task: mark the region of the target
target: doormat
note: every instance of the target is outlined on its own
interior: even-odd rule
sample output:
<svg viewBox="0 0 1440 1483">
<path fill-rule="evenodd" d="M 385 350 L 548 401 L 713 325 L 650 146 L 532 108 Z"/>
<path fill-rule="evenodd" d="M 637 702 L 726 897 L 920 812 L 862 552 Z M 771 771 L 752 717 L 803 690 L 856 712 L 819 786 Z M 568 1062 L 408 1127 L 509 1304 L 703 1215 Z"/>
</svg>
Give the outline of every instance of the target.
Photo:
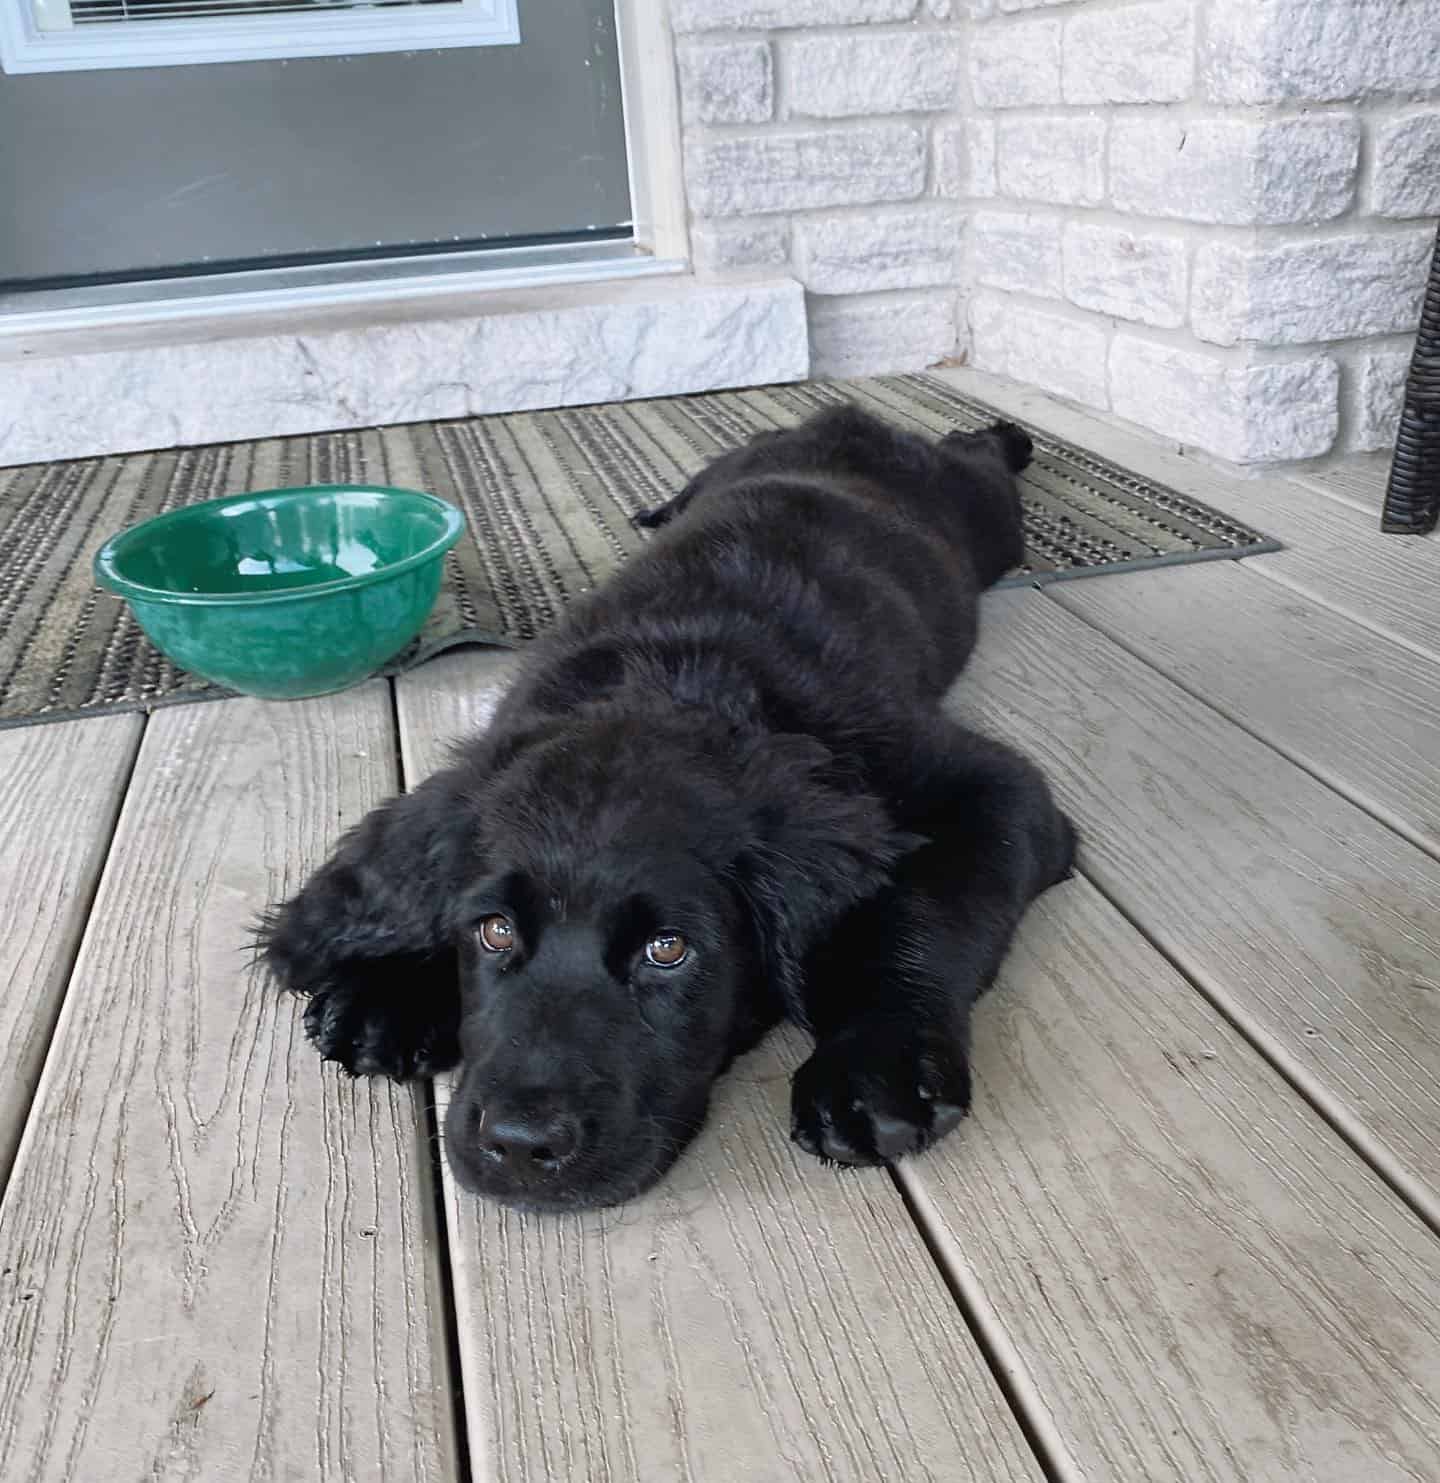
<svg viewBox="0 0 1440 1483">
<path fill-rule="evenodd" d="M 120 600 L 95 588 L 90 571 L 94 552 L 113 532 L 168 510 L 235 492 L 318 483 L 371 483 L 428 490 L 463 508 L 469 533 L 448 556 L 441 595 L 422 636 L 395 668 L 406 668 L 462 643 L 521 644 L 554 623 L 570 600 L 596 587 L 649 538 L 634 526 L 633 515 L 667 500 L 703 464 L 761 431 L 794 423 L 847 398 L 895 422 L 932 435 L 986 425 L 999 415 L 931 375 L 909 375 L 850 382 L 820 382 L 538 412 L 517 413 L 0 469 L 0 725 L 132 708 L 221 693 L 177 669 L 151 646 Z M 1199 503 L 1033 428 L 1037 455 L 1022 479 L 1027 561 L 1005 584 L 1037 584 L 1125 570 L 1275 550 L 1278 544 Z"/>
</svg>

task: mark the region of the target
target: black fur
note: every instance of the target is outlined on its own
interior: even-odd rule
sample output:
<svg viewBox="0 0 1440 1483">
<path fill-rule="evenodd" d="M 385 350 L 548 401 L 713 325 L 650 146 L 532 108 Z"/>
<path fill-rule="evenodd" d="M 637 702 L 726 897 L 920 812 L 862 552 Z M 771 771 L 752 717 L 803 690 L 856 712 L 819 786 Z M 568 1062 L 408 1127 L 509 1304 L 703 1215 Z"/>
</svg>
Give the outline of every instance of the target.
<svg viewBox="0 0 1440 1483">
<path fill-rule="evenodd" d="M 284 986 L 310 995 L 305 1024 L 323 1054 L 355 1072 L 410 1078 L 461 1065 L 446 1129 L 449 1160 L 464 1185 L 503 1200 L 545 1209 L 613 1204 L 652 1184 L 702 1125 L 713 1079 L 783 1015 L 810 1030 L 817 1045 L 793 1081 L 793 1137 L 815 1155 L 846 1164 L 885 1162 L 922 1148 L 959 1122 L 970 1102 L 966 1038 L 970 1005 L 993 979 L 1027 903 L 1070 870 L 1075 838 L 1038 771 L 1019 755 L 942 717 L 939 701 L 975 645 L 979 593 L 1020 561 L 1023 541 L 1014 473 L 1029 461 L 1030 439 L 1012 424 L 929 443 L 846 406 L 722 457 L 641 523 L 663 532 L 606 587 L 571 609 L 562 628 L 534 646 L 488 732 L 463 747 L 452 766 L 369 816 L 261 931 L 265 956 Z M 691 953 L 678 968 L 653 966 L 644 945 L 664 930 L 685 936 Z M 508 951 L 485 951 L 476 928 L 496 912 L 514 924 Z"/>
</svg>

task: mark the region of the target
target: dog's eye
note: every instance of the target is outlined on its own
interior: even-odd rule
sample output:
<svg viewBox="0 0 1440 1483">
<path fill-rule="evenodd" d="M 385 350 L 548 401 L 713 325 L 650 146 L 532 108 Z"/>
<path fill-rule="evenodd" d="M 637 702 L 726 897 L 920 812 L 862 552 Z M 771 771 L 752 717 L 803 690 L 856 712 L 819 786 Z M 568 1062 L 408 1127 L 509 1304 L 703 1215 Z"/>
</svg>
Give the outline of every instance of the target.
<svg viewBox="0 0 1440 1483">
<path fill-rule="evenodd" d="M 678 934 L 667 932 L 655 935 L 646 945 L 645 954 L 647 961 L 652 965 L 663 968 L 674 968 L 683 963 L 689 954 L 689 947 L 686 939 Z"/>
<path fill-rule="evenodd" d="M 505 953 L 513 947 L 515 935 L 513 924 L 505 915 L 493 914 L 486 917 L 480 922 L 477 934 L 484 949 L 492 953 Z"/>
</svg>

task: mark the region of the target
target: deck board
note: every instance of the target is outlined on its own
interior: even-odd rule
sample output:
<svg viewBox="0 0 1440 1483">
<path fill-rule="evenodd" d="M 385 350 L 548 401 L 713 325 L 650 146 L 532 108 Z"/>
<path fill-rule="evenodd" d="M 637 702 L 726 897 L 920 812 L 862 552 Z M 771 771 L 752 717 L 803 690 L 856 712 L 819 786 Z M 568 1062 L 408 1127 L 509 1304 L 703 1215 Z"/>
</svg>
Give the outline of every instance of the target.
<svg viewBox="0 0 1440 1483">
<path fill-rule="evenodd" d="M 997 593 L 988 605 L 985 638 L 953 701 L 962 713 L 1012 738 L 1044 767 L 1083 829 L 1085 869 L 1126 912 L 1300 1081 L 1311 1082 L 1332 1116 L 1365 1142 L 1371 1157 L 1440 1224 L 1440 864 L 1037 592 Z"/>
<path fill-rule="evenodd" d="M 1260 529 L 1286 546 L 1281 552 L 1246 559 L 1250 571 L 1300 592 L 1435 658 L 1440 658 L 1440 541 L 1419 537 L 1382 534 L 1377 515 L 1280 476 L 1237 478 L 1085 412 L 1056 402 L 1045 394 L 969 370 L 949 370 L 939 373 L 963 393 L 980 398 L 1007 415 L 1024 419 Z"/>
<path fill-rule="evenodd" d="M 1440 1274 L 1433 1235 L 1087 881 L 1075 880 L 1049 894 L 1031 911 L 999 982 L 975 1014 L 975 1110 L 957 1133 L 901 1171 L 942 1236 L 940 1250 L 982 1292 L 1084 1478 L 1162 1483 L 1254 1483 L 1254 1479 L 1330 1483 L 1428 1478 L 1440 1451 Z"/>
<path fill-rule="evenodd" d="M 247 965 L 243 948 L 256 907 L 291 887 L 394 778 L 393 728 L 386 689 L 379 682 L 337 698 L 282 706 L 236 701 L 164 709 L 152 716 L 0 1217 L 0 1473 L 10 1483 L 73 1483 L 77 1480 L 305 1480 L 439 1483 L 455 1477 L 450 1394 L 430 1218 L 435 1208 L 413 1094 L 385 1083 L 349 1082 L 323 1069 L 301 1033 L 296 1008 Z"/>
<path fill-rule="evenodd" d="M 0 1066 L 0 1191 L 4 1184 L 40 1072 L 143 727 L 142 719 L 134 715 L 93 719 L 67 727 L 35 726 L 0 732 L 0 927 Z"/>
<path fill-rule="evenodd" d="M 1383 507 L 1392 459 L 1388 452 L 1349 456 L 1326 467 L 1297 472 L 1291 475 L 1292 480 L 1342 502 L 1352 505 L 1373 516 L 1378 516 Z"/>
<path fill-rule="evenodd" d="M 1440 857 L 1440 664 L 1365 630 L 1320 604 L 1257 577 L 1246 563 L 1215 563 L 1185 571 L 1161 570 L 1101 581 L 1054 584 L 1046 595 L 1097 628 L 1432 853 Z"/>
<path fill-rule="evenodd" d="M 456 1300 L 474 1474 L 483 1480 L 671 1479 L 789 1483 L 793 1480 L 1039 1480 L 1039 1470 L 889 1179 L 880 1171 L 838 1174 L 797 1153 L 788 1140 L 788 1073 L 802 1052 L 794 1034 L 774 1037 L 722 1080 L 709 1124 L 688 1154 L 654 1191 L 617 1211 L 539 1218 L 505 1210 L 447 1188 Z M 397 684 L 407 778 L 434 770 L 442 743 L 487 719 L 509 661 L 457 654 L 405 677 Z"/>
</svg>

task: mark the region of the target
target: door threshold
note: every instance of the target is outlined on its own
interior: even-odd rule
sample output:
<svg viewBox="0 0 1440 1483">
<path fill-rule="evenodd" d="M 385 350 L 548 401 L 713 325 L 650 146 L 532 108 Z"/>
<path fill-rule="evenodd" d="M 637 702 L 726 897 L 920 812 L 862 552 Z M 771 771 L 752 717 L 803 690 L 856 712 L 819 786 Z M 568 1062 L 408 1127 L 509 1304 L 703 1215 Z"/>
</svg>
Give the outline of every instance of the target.
<svg viewBox="0 0 1440 1483">
<path fill-rule="evenodd" d="M 197 329 L 226 333 L 242 332 L 247 322 L 370 306 L 380 310 L 478 293 L 681 274 L 690 271 L 685 260 L 657 258 L 628 241 L 496 249 L 206 275 L 25 292 L 0 293 L 0 355 L 43 353 L 47 339 L 69 350 L 77 333 L 93 338 L 87 348 L 102 349 L 107 332 L 172 329 L 180 337 Z"/>
</svg>

